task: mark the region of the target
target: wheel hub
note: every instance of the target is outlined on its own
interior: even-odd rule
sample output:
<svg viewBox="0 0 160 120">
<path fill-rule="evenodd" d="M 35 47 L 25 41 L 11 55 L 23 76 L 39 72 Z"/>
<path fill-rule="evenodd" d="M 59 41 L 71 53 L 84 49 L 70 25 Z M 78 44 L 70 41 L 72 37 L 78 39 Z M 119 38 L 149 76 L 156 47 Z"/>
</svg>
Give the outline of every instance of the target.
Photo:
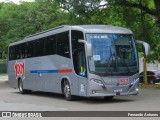
<svg viewBox="0 0 160 120">
<path fill-rule="evenodd" d="M 64 89 L 66 97 L 68 97 L 70 94 L 70 89 L 69 85 L 65 85 L 65 91 Z"/>
<path fill-rule="evenodd" d="M 19 89 L 21 93 L 22 90 L 22 83 L 20 82 L 19 85 Z"/>
</svg>

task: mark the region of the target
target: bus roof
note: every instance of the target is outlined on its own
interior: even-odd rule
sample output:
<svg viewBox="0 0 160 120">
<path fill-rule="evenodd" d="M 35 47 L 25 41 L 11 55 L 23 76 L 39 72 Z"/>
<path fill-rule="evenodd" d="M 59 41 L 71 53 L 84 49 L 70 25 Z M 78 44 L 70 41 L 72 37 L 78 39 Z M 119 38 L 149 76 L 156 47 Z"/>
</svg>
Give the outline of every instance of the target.
<svg viewBox="0 0 160 120">
<path fill-rule="evenodd" d="M 70 30 L 77 30 L 81 31 L 85 33 L 110 33 L 125 34 L 133 34 L 131 30 L 124 28 L 115 26 L 107 25 L 76 25 L 72 26 L 68 25 L 64 25 L 62 26 L 56 27 L 45 31 L 34 34 L 26 37 L 22 40 L 17 42 L 12 43 L 8 46 L 10 46 L 18 44 L 29 41 L 34 40 L 41 38 L 46 37 L 50 35 L 51 35 L 62 32 L 72 29 Z"/>
<path fill-rule="evenodd" d="M 133 34 L 131 30 L 124 28 L 115 26 L 107 25 L 78 25 L 76 26 L 72 26 L 72 29 L 80 29 L 86 33 L 113 33 L 128 34 Z"/>
</svg>

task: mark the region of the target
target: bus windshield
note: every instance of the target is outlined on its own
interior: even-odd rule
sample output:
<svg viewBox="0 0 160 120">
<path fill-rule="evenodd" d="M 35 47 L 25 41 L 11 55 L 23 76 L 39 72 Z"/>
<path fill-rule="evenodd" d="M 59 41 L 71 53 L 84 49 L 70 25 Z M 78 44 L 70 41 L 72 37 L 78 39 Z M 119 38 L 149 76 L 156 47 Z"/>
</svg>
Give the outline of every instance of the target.
<svg viewBox="0 0 160 120">
<path fill-rule="evenodd" d="M 132 75 L 138 72 L 138 59 L 137 55 L 136 46 L 132 35 L 130 34 L 110 34 L 88 33 L 87 35 L 86 33 L 87 41 L 91 43 L 92 45 L 93 56 L 88 56 L 88 60 L 90 72 L 92 72 L 96 74 L 107 75 Z"/>
</svg>

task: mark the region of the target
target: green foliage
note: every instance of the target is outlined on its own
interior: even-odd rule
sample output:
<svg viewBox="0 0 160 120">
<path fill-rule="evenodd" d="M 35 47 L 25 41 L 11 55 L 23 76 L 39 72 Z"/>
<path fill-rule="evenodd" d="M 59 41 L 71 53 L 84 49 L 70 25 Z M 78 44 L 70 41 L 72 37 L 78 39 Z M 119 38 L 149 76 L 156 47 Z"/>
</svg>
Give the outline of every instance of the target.
<svg viewBox="0 0 160 120">
<path fill-rule="evenodd" d="M 3 59 L 7 58 L 7 52 L 9 43 L 11 43 L 22 39 L 26 36 L 48 29 L 61 25 L 68 24 L 74 25 L 79 24 L 105 24 L 118 26 L 125 27 L 131 29 L 134 33 L 136 39 L 143 40 L 149 43 L 151 46 L 152 53 L 149 59 L 153 61 L 155 59 L 160 61 L 160 41 L 159 43 L 160 36 L 159 32 L 160 30 L 160 26 L 157 21 L 158 21 L 158 17 L 155 13 L 157 6 L 155 8 L 155 0 L 37 0 L 34 2 L 23 2 L 19 5 L 12 3 L 0 3 L 0 44 L 0 48 L 3 52 Z"/>
<path fill-rule="evenodd" d="M 12 3 L 0 3 L 0 27 L 1 25 L 0 34 L 0 38 L 1 44 L 0 42 L 0 47 L 3 52 L 3 58 L 6 58 L 7 56 L 7 52 L 9 43 L 10 43 L 23 39 L 24 37 L 34 33 L 42 31 L 53 27 L 67 23 L 67 19 L 68 14 L 63 12 L 57 5 L 58 4 L 51 3 L 47 1 L 36 1 L 38 2 L 33 2 L 31 3 L 27 2 L 23 2 L 23 3 L 19 5 Z"/>
</svg>

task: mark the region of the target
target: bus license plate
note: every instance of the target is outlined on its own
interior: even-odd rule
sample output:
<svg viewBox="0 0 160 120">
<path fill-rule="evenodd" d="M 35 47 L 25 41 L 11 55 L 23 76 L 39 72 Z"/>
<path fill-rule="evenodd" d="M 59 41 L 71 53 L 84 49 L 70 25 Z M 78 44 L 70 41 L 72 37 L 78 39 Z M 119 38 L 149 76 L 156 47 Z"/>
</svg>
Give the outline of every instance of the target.
<svg viewBox="0 0 160 120">
<path fill-rule="evenodd" d="M 119 92 L 117 93 L 122 92 L 122 88 L 114 88 L 114 92 L 116 93 Z"/>
</svg>

